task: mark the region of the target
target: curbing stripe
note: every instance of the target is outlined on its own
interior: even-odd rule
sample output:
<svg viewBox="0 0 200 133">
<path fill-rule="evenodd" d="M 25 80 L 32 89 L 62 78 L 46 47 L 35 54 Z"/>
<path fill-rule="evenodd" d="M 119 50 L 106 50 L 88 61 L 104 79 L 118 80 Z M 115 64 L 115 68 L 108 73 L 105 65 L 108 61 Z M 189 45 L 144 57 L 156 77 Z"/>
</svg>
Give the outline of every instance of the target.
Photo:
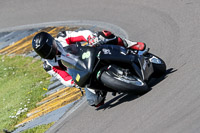
<svg viewBox="0 0 200 133">
<path fill-rule="evenodd" d="M 31 121 L 34 120 L 34 119 L 39 117 L 50 112 L 55 110 L 68 104 L 81 98 L 77 97 L 80 95 L 78 94 L 74 94 L 76 95 L 72 95 L 74 96 L 69 98 L 71 98 L 71 101 L 63 101 L 59 103 L 61 104 L 56 104 L 53 106 L 50 107 L 52 108 L 47 108 L 40 112 L 38 112 L 34 115 L 30 117 L 29 117 L 26 119 L 22 121 L 22 122 L 15 126 L 16 127 L 22 126 L 22 125 L 26 124 L 26 123 Z"/>
<path fill-rule="evenodd" d="M 15 127 L 17 127 L 21 126 L 30 121 L 38 117 L 48 113 L 64 106 L 81 98 L 82 96 L 81 92 L 80 92 L 77 88 L 75 92 L 74 89 L 76 88 L 72 88 L 72 93 L 70 94 L 63 95 L 50 101 L 51 102 L 48 102 L 37 108 L 32 111 L 33 114 L 31 114 L 29 113 L 30 116 L 22 121 L 22 122 L 16 125 Z"/>
</svg>

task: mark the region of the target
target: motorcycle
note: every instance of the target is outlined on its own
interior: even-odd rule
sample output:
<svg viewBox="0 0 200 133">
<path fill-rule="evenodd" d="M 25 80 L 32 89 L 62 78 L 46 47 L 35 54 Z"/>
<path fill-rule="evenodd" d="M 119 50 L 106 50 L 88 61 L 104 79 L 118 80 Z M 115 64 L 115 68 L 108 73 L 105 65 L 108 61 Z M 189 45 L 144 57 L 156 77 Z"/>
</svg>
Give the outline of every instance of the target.
<svg viewBox="0 0 200 133">
<path fill-rule="evenodd" d="M 143 94 L 149 91 L 148 82 L 152 77 L 158 77 L 162 75 L 166 72 L 166 65 L 164 61 L 156 55 L 149 53 L 149 48 L 142 51 L 135 51 L 121 46 L 115 45 L 103 45 L 96 47 L 92 47 L 82 46 L 79 44 L 74 44 L 69 46 L 64 49 L 66 51 L 66 55 L 61 56 L 62 64 L 68 68 L 68 72 L 72 77 L 76 84 L 81 87 L 85 87 L 96 90 L 100 90 L 110 92 Z"/>
</svg>

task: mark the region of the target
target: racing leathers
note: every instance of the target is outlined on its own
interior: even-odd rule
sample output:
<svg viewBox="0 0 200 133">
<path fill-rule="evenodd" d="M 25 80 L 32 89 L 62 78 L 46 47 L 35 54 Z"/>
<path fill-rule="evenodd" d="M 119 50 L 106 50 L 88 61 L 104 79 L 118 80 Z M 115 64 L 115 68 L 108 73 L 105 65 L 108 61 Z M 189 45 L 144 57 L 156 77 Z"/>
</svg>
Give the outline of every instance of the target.
<svg viewBox="0 0 200 133">
<path fill-rule="evenodd" d="M 43 66 L 46 71 L 52 76 L 58 79 L 61 83 L 67 87 L 71 87 L 74 86 L 74 81 L 73 81 L 71 76 L 67 73 L 67 69 L 61 62 L 61 56 L 63 54 L 68 54 L 64 52 L 64 48 L 72 44 L 79 42 L 88 42 L 89 46 L 95 47 L 102 44 L 114 44 L 126 47 L 127 48 L 132 48 L 136 50 L 143 50 L 145 46 L 146 45 L 142 43 L 142 45 L 141 46 L 141 42 L 133 42 L 125 39 L 121 39 L 121 38 L 116 36 L 110 32 L 108 31 L 103 31 L 95 33 L 90 31 L 91 30 L 83 30 L 81 31 L 63 31 L 58 33 L 57 38 L 55 38 L 58 50 L 61 54 L 61 55 L 57 55 L 54 59 L 51 60 L 47 59 L 42 60 L 44 61 Z M 101 105 L 105 99 L 106 94 L 105 92 L 97 91 L 87 88 L 85 88 L 85 92 L 89 105 L 98 107 L 100 103 Z"/>
</svg>

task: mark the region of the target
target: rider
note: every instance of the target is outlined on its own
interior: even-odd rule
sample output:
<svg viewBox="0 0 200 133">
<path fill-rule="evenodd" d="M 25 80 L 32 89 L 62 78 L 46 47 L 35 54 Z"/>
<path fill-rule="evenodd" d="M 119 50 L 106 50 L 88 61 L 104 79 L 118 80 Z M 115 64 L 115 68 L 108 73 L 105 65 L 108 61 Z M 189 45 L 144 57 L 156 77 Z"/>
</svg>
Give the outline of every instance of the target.
<svg viewBox="0 0 200 133">
<path fill-rule="evenodd" d="M 43 58 L 43 66 L 46 71 L 47 72 L 52 76 L 56 77 L 61 83 L 67 87 L 71 87 L 74 86 L 74 81 L 73 81 L 71 76 L 66 72 L 67 68 L 62 64 L 60 58 L 62 53 L 64 53 L 64 48 L 72 44 L 79 42 L 88 42 L 89 46 L 90 46 L 94 47 L 99 45 L 100 44 L 113 44 L 136 50 L 144 50 L 146 45 L 144 43 L 140 42 L 133 42 L 116 36 L 109 31 L 105 31 L 105 30 L 95 33 L 89 30 L 83 30 L 79 31 L 62 31 L 58 33 L 57 38 L 54 38 L 49 34 L 45 32 L 41 32 L 35 35 L 32 41 L 32 46 L 36 53 L 42 58 Z M 85 91 L 88 103 L 92 106 L 98 107 L 104 103 L 106 92 L 98 91 L 93 90 L 85 87 Z"/>
</svg>

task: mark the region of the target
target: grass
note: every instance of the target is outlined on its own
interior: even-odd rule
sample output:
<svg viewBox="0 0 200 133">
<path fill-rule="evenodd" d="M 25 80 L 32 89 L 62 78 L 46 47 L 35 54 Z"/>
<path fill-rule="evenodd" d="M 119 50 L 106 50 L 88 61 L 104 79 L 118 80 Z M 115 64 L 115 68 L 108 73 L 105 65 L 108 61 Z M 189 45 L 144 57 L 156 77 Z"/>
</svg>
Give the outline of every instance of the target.
<svg viewBox="0 0 200 133">
<path fill-rule="evenodd" d="M 21 132 L 24 133 L 43 133 L 48 129 L 55 123 L 53 122 L 51 123 L 46 125 L 42 125 L 35 127 L 31 129 L 29 129 L 25 131 Z"/>
<path fill-rule="evenodd" d="M 25 118 L 27 112 L 35 107 L 37 102 L 41 100 L 43 98 L 42 95 L 46 93 L 46 90 L 43 88 L 47 88 L 50 82 L 50 76 L 43 70 L 42 63 L 40 60 L 33 59 L 32 57 L 14 56 L 10 56 L 0 55 L 0 131 L 1 133 L 3 129 L 8 129 L 9 131 L 13 130 L 15 125 L 17 124 Z"/>
</svg>

